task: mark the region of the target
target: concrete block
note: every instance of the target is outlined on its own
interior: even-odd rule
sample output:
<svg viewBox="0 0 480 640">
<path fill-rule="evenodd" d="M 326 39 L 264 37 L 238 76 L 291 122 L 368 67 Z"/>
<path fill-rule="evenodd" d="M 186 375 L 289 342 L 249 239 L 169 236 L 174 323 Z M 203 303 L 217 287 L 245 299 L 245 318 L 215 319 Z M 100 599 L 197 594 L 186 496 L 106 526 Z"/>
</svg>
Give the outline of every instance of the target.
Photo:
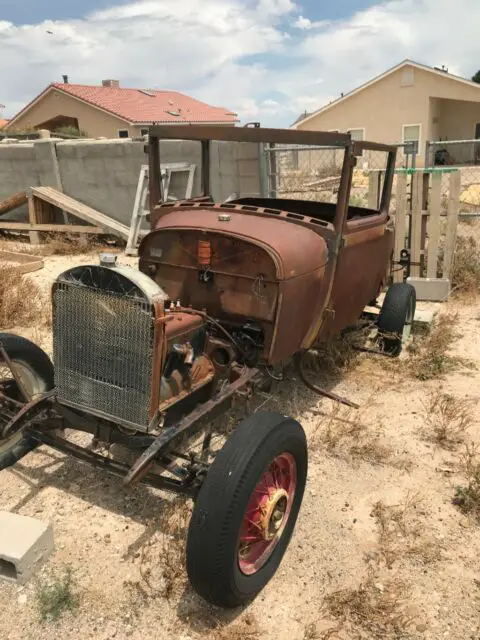
<svg viewBox="0 0 480 640">
<path fill-rule="evenodd" d="M 28 581 L 40 564 L 46 560 L 54 549 L 53 534 L 51 526 L 33 518 L 12 513 L 0 511 L 0 579 L 21 584 Z"/>
<path fill-rule="evenodd" d="M 429 278 L 409 277 L 406 282 L 410 284 L 416 289 L 416 295 L 418 300 L 433 301 L 445 301 L 448 299 L 450 292 L 450 280 L 446 279 Z"/>
</svg>

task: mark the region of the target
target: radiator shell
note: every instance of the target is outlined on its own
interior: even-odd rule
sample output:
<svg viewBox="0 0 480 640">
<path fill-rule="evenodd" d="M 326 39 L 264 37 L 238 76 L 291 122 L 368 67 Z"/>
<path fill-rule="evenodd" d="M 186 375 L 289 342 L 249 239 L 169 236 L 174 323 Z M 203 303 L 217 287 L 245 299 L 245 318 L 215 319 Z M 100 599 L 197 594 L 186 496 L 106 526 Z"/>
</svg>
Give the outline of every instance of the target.
<svg viewBox="0 0 480 640">
<path fill-rule="evenodd" d="M 53 287 L 53 347 L 55 370 L 55 383 L 59 401 L 67 405 L 77 407 L 137 430 L 146 431 L 151 417 L 152 375 L 158 356 L 155 352 L 156 308 L 167 297 L 158 285 L 137 270 L 126 267 L 112 268 L 88 265 L 71 269 L 59 275 Z"/>
</svg>

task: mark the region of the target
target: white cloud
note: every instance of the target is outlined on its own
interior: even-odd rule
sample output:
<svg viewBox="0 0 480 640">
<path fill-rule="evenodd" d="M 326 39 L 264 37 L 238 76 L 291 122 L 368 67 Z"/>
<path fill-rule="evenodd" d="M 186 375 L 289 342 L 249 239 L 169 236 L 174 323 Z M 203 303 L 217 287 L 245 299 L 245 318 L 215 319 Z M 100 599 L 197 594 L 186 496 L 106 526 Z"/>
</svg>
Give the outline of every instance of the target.
<svg viewBox="0 0 480 640">
<path fill-rule="evenodd" d="M 310 112 L 408 57 L 432 65 L 446 64 L 452 72 L 470 76 L 480 67 L 480 41 L 477 33 L 480 22 L 480 1 L 471 0 L 394 0 L 373 6 L 342 21 L 325 22 L 312 20 L 300 14 L 293 0 L 140 0 L 93 13 L 81 20 L 49 21 L 34 25 L 15 26 L 0 20 L 0 58 L 3 62 L 0 102 L 6 105 L 5 113 L 12 115 L 51 81 L 59 81 L 62 74 L 68 74 L 72 82 L 98 84 L 103 77 L 119 78 L 123 86 L 170 88 L 186 92 L 200 99 L 238 111 L 242 119 L 258 119 L 267 125 L 287 125 L 306 109 Z"/>
<path fill-rule="evenodd" d="M 295 28 L 303 30 L 308 30 L 320 28 L 325 27 L 331 24 L 331 21 L 311 21 L 310 19 L 300 15 L 293 24 Z"/>
</svg>

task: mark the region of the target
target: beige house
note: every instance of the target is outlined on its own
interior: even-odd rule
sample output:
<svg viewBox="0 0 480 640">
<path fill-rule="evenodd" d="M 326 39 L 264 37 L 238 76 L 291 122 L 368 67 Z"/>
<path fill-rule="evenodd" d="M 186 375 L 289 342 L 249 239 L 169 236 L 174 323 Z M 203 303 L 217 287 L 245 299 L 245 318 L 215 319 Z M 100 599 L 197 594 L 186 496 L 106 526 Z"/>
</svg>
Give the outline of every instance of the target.
<svg viewBox="0 0 480 640">
<path fill-rule="evenodd" d="M 37 96 L 6 124 L 5 129 L 12 132 L 20 130 L 45 129 L 52 131 L 68 126 L 81 130 L 91 137 L 132 137 L 144 135 L 152 123 L 173 124 L 190 124 L 234 125 L 238 121 L 236 114 L 223 107 L 215 107 L 175 91 L 164 91 L 145 89 L 122 88 L 117 80 L 103 80 L 101 85 L 95 86 L 71 84 L 65 75 L 63 83 L 53 83 Z"/>
<path fill-rule="evenodd" d="M 314 112 L 299 118 L 292 128 L 306 130 L 335 130 L 351 133 L 353 139 L 360 140 L 366 139 L 386 143 L 418 142 L 418 163 L 423 164 L 427 141 L 480 139 L 480 85 L 466 79 L 450 74 L 447 70 L 425 66 L 406 59 L 398 65 Z M 471 155 L 476 153 L 480 145 L 465 145 L 461 153 Z M 456 158 L 456 162 L 466 162 L 475 158 Z"/>
</svg>

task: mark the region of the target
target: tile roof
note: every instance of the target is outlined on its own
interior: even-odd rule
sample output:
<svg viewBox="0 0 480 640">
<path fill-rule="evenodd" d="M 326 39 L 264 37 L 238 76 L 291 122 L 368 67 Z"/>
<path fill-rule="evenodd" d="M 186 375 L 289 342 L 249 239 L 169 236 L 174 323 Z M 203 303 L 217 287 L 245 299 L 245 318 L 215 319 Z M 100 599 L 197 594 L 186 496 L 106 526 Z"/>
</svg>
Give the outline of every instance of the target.
<svg viewBox="0 0 480 640">
<path fill-rule="evenodd" d="M 178 92 L 171 91 L 82 85 L 55 83 L 49 86 L 73 96 L 111 113 L 131 123 L 149 123 L 153 122 L 164 123 L 192 122 L 199 123 L 234 123 L 238 121 L 237 115 L 222 107 L 214 107 Z"/>
</svg>

